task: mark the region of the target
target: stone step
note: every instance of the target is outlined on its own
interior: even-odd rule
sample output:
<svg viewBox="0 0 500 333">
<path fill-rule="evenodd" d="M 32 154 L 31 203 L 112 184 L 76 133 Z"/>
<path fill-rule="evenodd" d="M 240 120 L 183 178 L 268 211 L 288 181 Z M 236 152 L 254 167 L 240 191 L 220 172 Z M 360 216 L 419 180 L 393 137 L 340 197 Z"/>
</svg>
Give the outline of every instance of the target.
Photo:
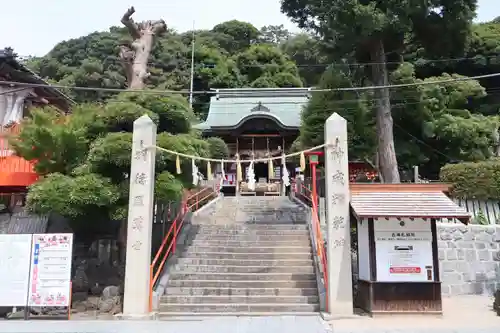
<svg viewBox="0 0 500 333">
<path fill-rule="evenodd" d="M 202 272 L 198 273 L 193 273 L 173 272 L 170 276 L 170 280 L 202 280 L 231 281 L 280 281 L 295 280 L 299 281 L 310 280 L 316 281 L 316 277 L 314 273 L 290 273 L 288 272 L 278 273 L 219 273 L 215 272 L 207 273 Z"/>
<path fill-rule="evenodd" d="M 169 279 L 167 283 L 167 289 L 176 287 L 179 288 L 215 288 L 219 289 L 238 288 L 256 288 L 261 289 L 276 288 L 280 289 L 287 288 L 317 288 L 317 280 L 295 280 L 259 281 L 239 280 L 241 281 L 219 280 L 183 280 L 177 279 L 175 280 Z"/>
<path fill-rule="evenodd" d="M 178 265 L 216 265 L 239 266 L 282 266 L 309 266 L 314 264 L 313 260 L 311 259 L 298 260 L 294 259 L 286 259 L 276 260 L 270 259 L 266 260 L 242 259 L 230 259 L 194 258 L 191 257 L 187 258 L 179 258 L 177 262 Z"/>
<path fill-rule="evenodd" d="M 180 273 L 184 274 L 195 273 L 236 273 L 240 274 L 247 273 L 245 274 L 264 273 L 279 273 L 302 274 L 307 274 L 314 273 L 314 268 L 312 265 L 306 266 L 232 266 L 222 265 L 217 265 L 176 265 L 172 273 Z"/>
<path fill-rule="evenodd" d="M 194 296 L 188 295 L 170 295 L 161 297 L 160 302 L 160 308 L 162 305 L 177 304 L 276 304 L 274 303 L 283 304 L 315 304 L 319 303 L 319 296 L 265 296 L 257 295 L 259 296 L 225 295 L 201 295 L 203 296 L 195 295 Z"/>
<path fill-rule="evenodd" d="M 291 222 L 288 224 L 278 224 L 270 223 L 266 224 L 262 223 L 234 224 L 228 224 L 226 225 L 222 224 L 218 225 L 196 224 L 192 224 L 192 229 L 205 230 L 215 230 L 213 229 L 222 230 L 279 230 L 307 230 L 307 224 L 295 224 Z"/>
<path fill-rule="evenodd" d="M 222 312 L 232 312 L 236 313 L 241 312 L 315 312 L 319 311 L 319 304 L 288 304 L 284 303 L 268 304 L 224 304 L 220 303 L 208 304 L 185 304 L 179 303 L 173 304 L 160 304 L 159 311 L 159 315 L 175 315 L 175 313 L 199 313 Z"/>
<path fill-rule="evenodd" d="M 202 246 L 215 247 L 240 247 L 244 248 L 263 247 L 275 246 L 276 247 L 285 247 L 292 246 L 309 247 L 311 244 L 308 238 L 304 237 L 304 238 L 292 241 L 274 240 L 260 241 L 262 240 L 242 240 L 231 238 L 226 239 L 222 240 L 198 239 L 193 239 L 190 243 L 190 245 Z"/>
<path fill-rule="evenodd" d="M 309 230 L 272 230 L 258 229 L 254 230 L 248 229 L 226 229 L 212 228 L 214 229 L 201 230 L 191 229 L 189 233 L 193 236 L 202 235 L 209 235 L 216 236 L 214 235 L 225 236 L 239 236 L 243 235 L 252 236 L 271 236 L 275 237 L 288 236 L 309 236 Z"/>
<path fill-rule="evenodd" d="M 254 247 L 250 248 L 238 247 L 210 246 L 194 245 L 189 247 L 189 252 L 201 252 L 224 253 L 239 253 L 251 255 L 258 253 L 284 253 L 288 254 L 292 256 L 296 253 L 311 253 L 311 246 L 297 246 L 279 247 L 275 246 L 271 247 Z"/>
<path fill-rule="evenodd" d="M 168 296 L 181 295 L 204 296 L 218 296 L 222 295 L 229 296 L 233 295 L 246 296 L 318 296 L 318 290 L 316 287 L 312 288 L 212 288 L 190 287 L 170 287 L 165 289 L 165 294 Z"/>
<path fill-rule="evenodd" d="M 183 313 L 182 312 L 168 313 L 167 312 L 157 313 L 156 320 L 165 321 L 183 321 L 181 322 L 198 321 L 211 320 L 215 317 L 254 317 L 291 316 L 295 317 L 300 316 L 310 316 L 317 317 L 319 313 L 315 312 L 287 312 L 283 311 L 279 312 L 243 312 L 205 312 L 191 313 L 187 312 Z"/>
<path fill-rule="evenodd" d="M 223 259 L 246 260 L 273 260 L 292 259 L 303 260 L 308 259 L 312 259 L 312 253 L 310 250 L 306 252 L 296 253 L 284 253 L 280 252 L 262 253 L 257 253 L 247 252 L 243 253 L 225 252 L 204 252 L 196 251 L 189 247 L 181 256 L 188 258 L 211 259 Z"/>
<path fill-rule="evenodd" d="M 256 241 L 275 241 L 277 240 L 285 242 L 287 241 L 291 242 L 297 240 L 309 240 L 309 234 L 281 235 L 259 235 L 241 234 L 237 235 L 233 234 L 198 234 L 194 235 L 191 235 L 191 239 L 196 240 L 211 240 L 215 241 L 219 240 L 226 241 L 249 241 L 247 242 Z"/>
</svg>

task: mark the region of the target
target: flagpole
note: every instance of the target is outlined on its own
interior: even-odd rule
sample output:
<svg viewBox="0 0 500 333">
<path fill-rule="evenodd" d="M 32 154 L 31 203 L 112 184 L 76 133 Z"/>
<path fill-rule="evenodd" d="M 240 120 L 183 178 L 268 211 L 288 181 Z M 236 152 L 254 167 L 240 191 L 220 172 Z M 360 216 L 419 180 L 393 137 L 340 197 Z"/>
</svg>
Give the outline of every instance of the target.
<svg viewBox="0 0 500 333">
<path fill-rule="evenodd" d="M 194 64 L 195 44 L 195 21 L 193 21 L 192 37 L 192 41 L 191 58 L 191 63 L 190 82 L 190 86 L 189 103 L 191 108 L 192 108 L 193 102 L 193 98 L 194 78 Z"/>
</svg>

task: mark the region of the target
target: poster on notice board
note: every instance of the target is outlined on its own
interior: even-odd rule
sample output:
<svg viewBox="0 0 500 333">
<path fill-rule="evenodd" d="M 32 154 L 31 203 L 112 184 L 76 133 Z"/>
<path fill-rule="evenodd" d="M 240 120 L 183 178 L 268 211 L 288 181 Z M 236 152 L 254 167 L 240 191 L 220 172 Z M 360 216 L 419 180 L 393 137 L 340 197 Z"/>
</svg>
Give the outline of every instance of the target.
<svg viewBox="0 0 500 333">
<path fill-rule="evenodd" d="M 0 307 L 25 306 L 27 300 L 30 269 L 30 260 L 32 241 L 32 234 L 0 234 Z"/>
<path fill-rule="evenodd" d="M 34 234 L 32 240 L 31 270 L 30 272 L 28 305 L 31 307 L 52 306 L 59 306 L 64 307 L 68 306 L 71 298 L 70 292 L 73 238 L 73 234 Z"/>
</svg>

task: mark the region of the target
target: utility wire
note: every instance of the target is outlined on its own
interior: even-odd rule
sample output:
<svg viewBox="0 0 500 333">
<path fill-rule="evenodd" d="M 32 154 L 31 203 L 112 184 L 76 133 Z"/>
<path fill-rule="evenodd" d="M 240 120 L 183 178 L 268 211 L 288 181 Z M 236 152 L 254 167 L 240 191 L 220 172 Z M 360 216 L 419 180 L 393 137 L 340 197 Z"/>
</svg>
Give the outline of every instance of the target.
<svg viewBox="0 0 500 333">
<path fill-rule="evenodd" d="M 392 65 L 401 64 L 401 62 L 366 62 L 344 63 L 338 62 L 340 63 L 312 64 L 296 64 L 296 68 L 317 68 L 340 67 L 359 67 L 381 65 Z M 416 61 L 409 62 L 419 67 L 420 63 L 424 64 L 435 63 L 449 63 L 473 60 L 480 61 L 480 60 L 499 59 L 500 61 L 500 56 L 489 56 L 485 57 L 481 56 L 471 57 L 451 58 L 441 59 L 420 59 Z M 266 68 L 272 65 L 279 65 L 271 63 L 269 64 L 258 64 L 237 66 L 239 69 Z M 150 61 L 147 64 L 156 68 L 171 68 L 173 64 L 169 65 L 169 64 Z M 108 57 L 103 60 L 104 64 L 108 61 L 119 63 L 121 63 L 121 59 L 117 57 Z M 218 66 L 215 64 L 202 62 L 199 66 L 200 68 L 206 67 L 210 68 L 213 65 Z M 27 61 L 24 59 L 30 59 L 25 57 L 19 56 L 21 61 Z M 95 60 L 99 60 L 98 58 L 94 58 Z M 44 58 L 43 56 L 38 58 Z M 188 67 L 187 63 L 185 67 Z"/>
<path fill-rule="evenodd" d="M 25 87 L 46 87 L 44 88 L 51 87 L 57 89 L 64 89 L 82 91 L 115 92 L 141 93 L 150 94 L 162 95 L 177 94 L 188 95 L 192 92 L 188 90 L 167 90 L 149 89 L 145 90 L 137 89 L 109 88 L 86 87 L 80 86 L 52 85 L 31 83 L 11 81 L 0 81 L 0 85 L 7 85 Z M 321 92 L 356 91 L 361 91 L 399 88 L 448 83 L 460 81 L 465 81 L 482 79 L 500 76 L 500 73 L 489 74 L 466 77 L 458 77 L 442 80 L 428 81 L 424 81 L 405 84 L 374 86 L 343 88 L 318 89 L 313 88 L 308 91 L 312 93 Z M 210 90 L 208 91 L 194 91 L 191 93 L 198 95 L 216 95 L 218 92 Z M 235 93 L 233 97 L 238 97 Z"/>
</svg>

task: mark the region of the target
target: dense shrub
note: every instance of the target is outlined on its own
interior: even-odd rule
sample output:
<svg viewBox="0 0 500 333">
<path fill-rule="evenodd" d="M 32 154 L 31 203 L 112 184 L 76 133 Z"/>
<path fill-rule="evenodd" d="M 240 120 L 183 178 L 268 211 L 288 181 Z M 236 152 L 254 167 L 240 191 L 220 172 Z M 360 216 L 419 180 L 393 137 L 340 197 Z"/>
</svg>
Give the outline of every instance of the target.
<svg viewBox="0 0 500 333">
<path fill-rule="evenodd" d="M 441 181 L 452 185 L 450 193 L 453 197 L 460 198 L 465 198 L 483 200 L 500 200 L 500 159 L 493 159 L 488 161 L 476 162 L 470 162 L 446 165 L 441 169 L 440 178 Z"/>
<path fill-rule="evenodd" d="M 493 308 L 499 317 L 500 315 L 500 289 L 498 290 L 497 290 L 494 296 L 494 299 Z"/>
</svg>

